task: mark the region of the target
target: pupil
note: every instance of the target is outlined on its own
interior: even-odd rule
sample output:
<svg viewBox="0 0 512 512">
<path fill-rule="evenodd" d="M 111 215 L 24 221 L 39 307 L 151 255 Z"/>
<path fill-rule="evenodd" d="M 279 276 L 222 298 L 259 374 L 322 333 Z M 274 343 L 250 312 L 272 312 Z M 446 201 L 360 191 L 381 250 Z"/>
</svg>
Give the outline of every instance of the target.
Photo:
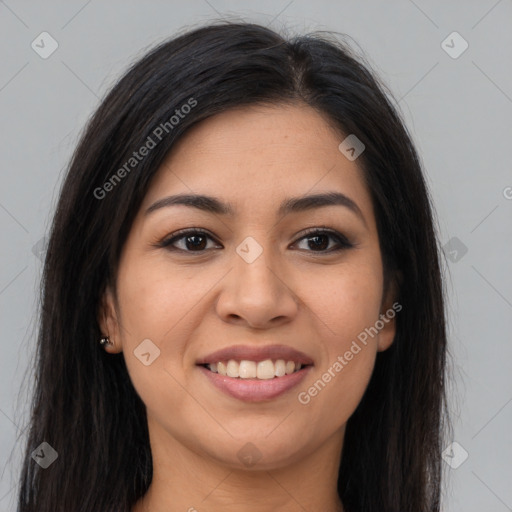
<svg viewBox="0 0 512 512">
<path fill-rule="evenodd" d="M 194 235 L 192 236 L 188 236 L 186 240 L 187 242 L 187 247 L 190 248 L 188 244 L 190 243 L 190 245 L 194 248 L 199 249 L 203 249 L 205 245 L 205 237 L 201 235 Z M 199 242 L 197 244 L 197 239 L 202 239 L 203 243 Z M 192 240 L 196 240 L 196 242 L 189 242 Z"/>
<path fill-rule="evenodd" d="M 328 237 L 325 235 L 316 235 L 309 238 L 309 242 L 310 248 L 315 249 L 325 250 L 328 246 Z M 204 249 L 205 247 L 205 237 L 201 235 L 195 235 L 186 237 L 187 248 Z M 320 239 L 323 239 L 324 243 L 320 243 Z"/>
<path fill-rule="evenodd" d="M 321 247 L 320 247 L 317 245 L 316 246 L 317 249 L 326 249 L 328 246 L 328 238 L 326 235 L 316 235 L 312 237 L 311 236 L 310 240 L 315 240 L 315 244 L 319 244 L 318 243 L 319 238 L 323 238 L 327 243 L 321 244 L 320 243 Z M 310 248 L 313 248 L 311 245 L 310 246 Z"/>
</svg>

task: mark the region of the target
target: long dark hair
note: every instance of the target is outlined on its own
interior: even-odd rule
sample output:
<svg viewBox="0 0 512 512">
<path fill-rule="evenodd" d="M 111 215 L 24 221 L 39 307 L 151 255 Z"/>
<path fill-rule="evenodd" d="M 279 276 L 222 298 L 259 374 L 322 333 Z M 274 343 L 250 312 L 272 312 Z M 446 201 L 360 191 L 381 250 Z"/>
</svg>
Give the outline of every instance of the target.
<svg viewBox="0 0 512 512">
<path fill-rule="evenodd" d="M 358 160 L 372 197 L 387 281 L 399 271 L 401 276 L 397 300 L 404 308 L 396 318 L 397 330 L 392 348 L 379 354 L 367 391 L 347 425 L 337 487 L 347 512 L 439 512 L 441 489 L 441 454 L 445 413 L 445 386 L 446 330 L 440 255 L 430 199 L 416 150 L 386 87 L 379 82 L 362 56 L 357 56 L 348 44 L 328 34 L 314 34 L 286 39 L 268 28 L 248 23 L 220 22 L 192 30 L 159 45 L 134 64 L 112 89 L 92 117 L 75 152 L 61 190 L 49 240 L 42 281 L 42 298 L 30 425 L 18 499 L 18 512 L 127 512 L 147 490 L 152 478 L 152 462 L 144 404 L 132 386 L 122 354 L 109 355 L 99 347 L 98 307 L 106 284 L 114 285 L 121 250 L 149 184 L 169 150 L 187 129 L 204 119 L 234 107 L 252 104 L 305 103 L 324 115 L 343 135 L 354 134 L 367 146 Z M 42 469 L 30 455 L 45 441 L 58 453 L 58 459 L 47 469 Z M 146 144 L 150 136 L 156 145 L 135 165 L 132 153 Z M 155 136 L 156 127 L 162 128 L 161 139 Z"/>
</svg>

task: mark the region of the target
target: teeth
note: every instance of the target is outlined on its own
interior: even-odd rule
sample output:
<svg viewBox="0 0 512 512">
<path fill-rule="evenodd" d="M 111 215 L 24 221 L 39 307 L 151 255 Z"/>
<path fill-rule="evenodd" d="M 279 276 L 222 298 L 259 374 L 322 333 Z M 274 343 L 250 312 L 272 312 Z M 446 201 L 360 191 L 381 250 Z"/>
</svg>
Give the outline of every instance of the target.
<svg viewBox="0 0 512 512">
<path fill-rule="evenodd" d="M 286 363 L 285 361 L 281 359 L 282 360 L 277 360 L 275 364 L 275 374 L 277 377 L 281 377 L 285 375 L 286 373 Z"/>
<path fill-rule="evenodd" d="M 217 365 L 217 372 L 221 375 L 226 376 L 227 374 L 226 364 L 223 362 L 218 362 Z M 210 364 L 210 370 L 213 371 L 211 366 Z"/>
<path fill-rule="evenodd" d="M 275 375 L 275 370 L 273 361 L 269 359 L 262 361 L 258 362 L 257 369 L 257 379 L 272 379 Z"/>
<path fill-rule="evenodd" d="M 286 374 L 290 374 L 294 372 L 295 368 L 295 363 L 292 361 L 288 361 L 286 364 L 285 370 Z"/>
<path fill-rule="evenodd" d="M 240 362 L 239 367 L 239 374 L 240 378 L 256 378 L 257 376 L 257 366 L 255 362 L 244 360 Z"/>
<path fill-rule="evenodd" d="M 226 362 L 220 361 L 216 363 L 212 363 L 208 365 L 209 371 L 234 378 L 251 379 L 257 378 L 263 380 L 273 379 L 275 377 L 280 377 L 291 374 L 301 369 L 302 365 L 293 361 L 286 361 L 281 359 L 274 361 L 268 359 L 263 361 L 257 362 L 245 360 L 240 361 L 230 360 Z"/>
<path fill-rule="evenodd" d="M 227 376 L 235 378 L 239 377 L 239 365 L 236 361 L 232 360 L 229 360 L 227 364 Z"/>
</svg>

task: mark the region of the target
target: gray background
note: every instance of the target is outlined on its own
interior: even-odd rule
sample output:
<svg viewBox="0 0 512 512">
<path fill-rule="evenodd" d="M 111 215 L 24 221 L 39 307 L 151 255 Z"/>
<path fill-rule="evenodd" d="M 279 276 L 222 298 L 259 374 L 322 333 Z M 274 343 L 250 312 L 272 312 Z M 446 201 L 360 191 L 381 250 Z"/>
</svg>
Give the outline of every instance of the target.
<svg viewBox="0 0 512 512">
<path fill-rule="evenodd" d="M 27 1 L 0 0 L 0 85 L 1 132 L 0 145 L 0 226 L 2 243 L 0 273 L 1 356 L 0 361 L 0 511 L 14 511 L 16 480 L 27 419 L 26 394 L 17 399 L 33 350 L 42 247 L 65 167 L 83 126 L 100 99 L 123 70 L 149 47 L 180 30 L 226 16 L 261 22 L 279 30 L 284 26 L 293 32 L 333 30 L 350 35 L 358 43 L 395 96 L 420 153 L 438 215 L 440 240 L 447 245 L 446 260 L 450 348 L 452 356 L 450 392 L 455 431 L 451 440 L 460 444 L 446 458 L 447 480 L 444 511 L 512 510 L 512 402 L 512 271 L 512 180 L 510 146 L 512 111 L 512 0 L 454 1 L 450 2 L 417 0 L 381 1 L 274 0 L 257 2 L 212 0 L 174 1 L 48 1 L 35 4 Z M 45 30 L 59 43 L 56 52 L 43 60 L 30 45 Z M 470 46 L 456 59 L 445 51 L 460 51 L 462 42 L 450 37 L 443 47 L 443 41 L 456 30 Z"/>
</svg>

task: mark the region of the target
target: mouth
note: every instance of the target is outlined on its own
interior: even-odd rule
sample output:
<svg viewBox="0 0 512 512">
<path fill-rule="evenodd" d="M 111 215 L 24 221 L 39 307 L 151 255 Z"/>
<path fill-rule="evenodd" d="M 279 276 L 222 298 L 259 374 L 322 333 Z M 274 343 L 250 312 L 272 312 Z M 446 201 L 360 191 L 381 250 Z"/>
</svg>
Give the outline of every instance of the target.
<svg viewBox="0 0 512 512">
<path fill-rule="evenodd" d="M 213 373 L 216 373 L 222 376 L 239 379 L 245 379 L 268 380 L 282 377 L 293 374 L 310 365 L 303 364 L 292 360 L 276 359 L 278 360 L 267 359 L 259 362 L 255 361 L 245 360 L 238 361 L 231 359 L 228 361 L 220 361 L 213 363 L 200 365 Z"/>
<path fill-rule="evenodd" d="M 289 347 L 278 345 L 261 347 L 236 346 L 220 350 L 201 359 L 196 363 L 201 372 L 217 389 L 230 396 L 243 401 L 254 402 L 266 401 L 274 399 L 295 387 L 304 379 L 314 365 L 313 360 L 305 354 Z"/>
</svg>

